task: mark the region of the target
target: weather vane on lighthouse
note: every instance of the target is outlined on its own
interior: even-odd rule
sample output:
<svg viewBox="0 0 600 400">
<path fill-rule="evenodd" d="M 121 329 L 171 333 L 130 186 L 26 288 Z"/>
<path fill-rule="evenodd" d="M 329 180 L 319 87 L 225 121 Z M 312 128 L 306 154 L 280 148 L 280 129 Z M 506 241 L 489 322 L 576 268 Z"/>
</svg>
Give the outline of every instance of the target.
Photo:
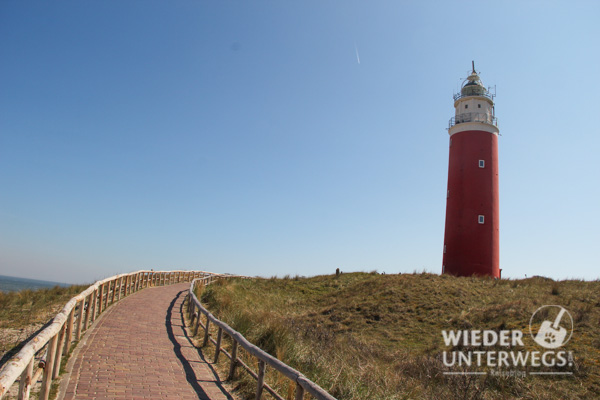
<svg viewBox="0 0 600 400">
<path fill-rule="evenodd" d="M 449 157 L 447 199 L 442 273 L 460 276 L 491 276 L 500 279 L 499 258 L 499 204 L 498 181 L 498 138 L 499 132 L 492 94 L 484 87 L 472 61 L 472 72 L 463 82 L 460 92 L 454 95 L 455 116 L 449 120 Z"/>
</svg>

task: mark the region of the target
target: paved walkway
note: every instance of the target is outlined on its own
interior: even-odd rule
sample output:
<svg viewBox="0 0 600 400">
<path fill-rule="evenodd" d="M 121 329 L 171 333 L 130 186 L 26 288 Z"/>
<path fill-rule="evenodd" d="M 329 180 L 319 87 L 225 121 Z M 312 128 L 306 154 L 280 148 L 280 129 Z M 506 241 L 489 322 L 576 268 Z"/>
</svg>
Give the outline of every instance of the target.
<svg viewBox="0 0 600 400">
<path fill-rule="evenodd" d="M 144 289 L 122 300 L 107 310 L 84 337 L 67 368 L 70 375 L 66 376 L 59 398 L 63 400 L 82 399 L 207 399 L 214 400 L 233 399 L 222 386 L 211 365 L 190 342 L 182 323 L 182 303 L 190 283 L 184 283 L 168 286 Z"/>
</svg>

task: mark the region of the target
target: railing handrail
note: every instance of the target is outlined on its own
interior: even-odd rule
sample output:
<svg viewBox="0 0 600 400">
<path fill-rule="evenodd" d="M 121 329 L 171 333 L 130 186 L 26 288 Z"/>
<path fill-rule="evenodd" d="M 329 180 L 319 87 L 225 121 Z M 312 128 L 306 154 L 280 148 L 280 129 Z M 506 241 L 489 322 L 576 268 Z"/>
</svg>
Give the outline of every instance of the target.
<svg viewBox="0 0 600 400">
<path fill-rule="evenodd" d="M 79 294 L 70 299 L 63 308 L 53 319 L 49 325 L 25 344 L 21 350 L 10 358 L 0 369 L 0 400 L 5 395 L 19 376 L 27 372 L 26 369 L 30 363 L 32 364 L 37 353 L 52 340 L 58 337 L 65 326 L 67 320 L 73 318 L 72 313 L 79 302 L 83 302 L 89 296 L 93 294 L 105 284 L 109 283 L 104 300 L 108 306 L 108 298 L 110 291 L 110 283 L 114 281 L 113 292 L 113 304 L 117 281 L 119 280 L 119 301 L 122 290 L 126 296 L 128 291 L 133 292 L 144 288 L 139 286 L 144 284 L 144 278 L 148 288 L 150 285 L 150 279 L 155 279 L 154 276 L 158 274 L 169 274 L 169 280 L 176 274 L 193 274 L 189 278 L 195 277 L 199 274 L 205 275 L 223 275 L 205 271 L 189 271 L 184 270 L 164 271 L 141 270 L 135 272 L 116 275 L 96 282 Z M 96 308 L 96 298 L 94 298 L 94 308 L 92 316 L 92 323 L 95 318 Z M 81 319 L 83 315 L 83 303 L 79 315 L 79 329 L 81 326 Z M 129 278 L 137 276 L 135 283 L 128 279 L 123 284 L 123 278 Z M 85 314 L 86 324 L 89 319 L 89 302 L 88 309 Z M 102 296 L 104 289 L 103 287 L 100 294 L 100 302 L 103 302 Z M 52 364 L 53 356 L 49 355 L 50 360 L 47 364 Z M 23 398 L 27 398 L 30 387 L 26 387 L 27 394 Z M 99 304 L 99 313 L 102 312 L 102 304 Z M 63 335 L 61 335 L 61 341 L 58 346 L 62 346 Z M 56 352 L 61 356 L 62 348 Z M 27 385 L 33 385 L 35 382 L 28 382 Z M 40 398 L 48 396 L 40 394 Z M 31 377 L 29 372 L 28 377 L 30 381 Z M 69 327 L 73 330 L 73 324 Z M 46 379 L 46 372 L 43 377 Z M 140 275 L 142 280 L 140 285 Z M 162 279 L 163 275 L 158 278 Z"/>
<path fill-rule="evenodd" d="M 190 285 L 189 297 L 200 311 L 206 315 L 207 319 L 223 330 L 227 334 L 249 353 L 256 357 L 259 360 L 271 366 L 282 374 L 296 383 L 318 400 L 337 400 L 331 395 L 318 385 L 309 379 L 300 372 L 284 363 L 258 347 L 249 342 L 243 335 L 215 317 L 201 303 L 194 292 L 196 282 L 200 281 L 205 282 L 208 278 L 193 279 Z"/>
<path fill-rule="evenodd" d="M 484 113 L 470 112 L 468 113 L 463 113 L 450 118 L 449 123 L 448 129 L 449 129 L 458 124 L 472 122 L 479 122 L 488 124 L 498 127 L 498 121 L 497 117 Z"/>
<path fill-rule="evenodd" d="M 460 92 L 453 95 L 453 97 L 455 101 L 461 98 L 466 97 L 485 97 L 490 99 L 493 100 L 495 96 L 494 94 L 489 93 L 489 89 L 488 91 L 487 89 L 485 93 L 473 94 L 463 94 Z"/>
</svg>

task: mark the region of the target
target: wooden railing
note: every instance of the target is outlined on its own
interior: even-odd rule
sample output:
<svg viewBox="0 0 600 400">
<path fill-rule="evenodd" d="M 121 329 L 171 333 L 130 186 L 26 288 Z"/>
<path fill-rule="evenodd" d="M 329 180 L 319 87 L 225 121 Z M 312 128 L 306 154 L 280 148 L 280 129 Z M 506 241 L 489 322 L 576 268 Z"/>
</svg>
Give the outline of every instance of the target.
<svg viewBox="0 0 600 400">
<path fill-rule="evenodd" d="M 29 399 L 31 388 L 42 377 L 39 399 L 47 400 L 49 395 L 53 379 L 58 378 L 62 358 L 67 357 L 73 341 L 77 341 L 88 328 L 109 305 L 118 301 L 128 295 L 147 287 L 162 286 L 182 282 L 188 282 L 201 277 L 224 276 L 204 271 L 138 271 L 133 273 L 117 275 L 97 282 L 78 295 L 72 298 L 56 316 L 48 326 L 33 338 L 14 356 L 0 370 L 0 400 L 20 376 L 19 384 L 18 399 Z"/>
<path fill-rule="evenodd" d="M 237 366 L 243 367 L 257 382 L 255 400 L 260 400 L 263 390 L 267 390 L 276 400 L 286 400 L 280 395 L 270 386 L 265 381 L 266 364 L 270 366 L 295 383 L 295 400 L 303 400 L 306 392 L 318 400 L 337 400 L 315 383 L 308 379 L 301 373 L 251 343 L 243 336 L 228 325 L 214 317 L 200 302 L 195 294 L 195 289 L 197 284 L 205 286 L 220 277 L 209 276 L 192 280 L 188 296 L 188 319 L 194 336 L 198 334 L 199 326 L 204 330 L 203 347 L 210 343 L 215 344 L 214 363 L 218 362 L 219 356 L 222 352 L 230 360 L 228 380 L 233 379 Z M 258 365 L 257 371 L 253 370 L 238 357 L 238 346 L 257 359 Z M 232 342 L 231 353 L 227 352 L 222 345 L 223 341 L 223 333 L 227 334 Z M 218 327 L 216 340 L 212 338 L 209 329 L 211 323 Z M 205 317 L 205 322 L 200 321 L 203 313 Z"/>
</svg>

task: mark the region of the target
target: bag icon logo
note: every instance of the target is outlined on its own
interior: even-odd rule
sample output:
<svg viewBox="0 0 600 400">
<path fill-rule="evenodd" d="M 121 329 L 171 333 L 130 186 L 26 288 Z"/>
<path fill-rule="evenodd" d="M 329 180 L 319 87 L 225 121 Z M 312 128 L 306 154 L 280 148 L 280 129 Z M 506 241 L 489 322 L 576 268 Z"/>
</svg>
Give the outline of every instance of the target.
<svg viewBox="0 0 600 400">
<path fill-rule="evenodd" d="M 555 349 L 562 346 L 568 342 L 572 334 L 573 328 L 573 320 L 570 314 L 564 307 L 556 305 L 546 305 L 537 309 L 531 317 L 529 326 L 531 336 L 537 344 L 547 349 Z M 534 327 L 540 318 L 544 319 L 535 335 L 534 334 Z M 553 311 L 558 311 L 553 320 L 546 320 L 545 317 L 551 315 Z M 538 318 L 535 317 L 537 313 Z"/>
</svg>

